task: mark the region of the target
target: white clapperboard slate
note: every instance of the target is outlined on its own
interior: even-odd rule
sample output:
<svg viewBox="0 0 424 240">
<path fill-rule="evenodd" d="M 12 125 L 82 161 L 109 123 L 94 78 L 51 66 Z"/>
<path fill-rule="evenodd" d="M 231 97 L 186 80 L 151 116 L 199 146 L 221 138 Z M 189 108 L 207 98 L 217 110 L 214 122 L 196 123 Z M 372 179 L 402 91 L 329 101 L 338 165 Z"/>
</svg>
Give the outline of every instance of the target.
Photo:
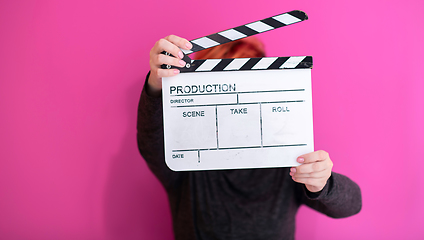
<svg viewBox="0 0 424 240">
<path fill-rule="evenodd" d="M 296 157 L 314 151 L 312 109 L 311 76 L 312 56 L 276 57 L 225 59 L 192 60 L 186 55 L 183 59 L 188 64 L 183 68 L 179 68 L 181 73 L 174 77 L 164 78 L 162 83 L 163 101 L 165 161 L 169 168 L 175 171 L 258 168 L 297 166 Z M 194 45 L 190 51 L 182 50 L 186 54 L 191 53 L 270 30 L 306 20 L 307 16 L 304 12 L 295 10 L 190 41 Z M 161 68 L 176 68 L 164 64 Z"/>
</svg>

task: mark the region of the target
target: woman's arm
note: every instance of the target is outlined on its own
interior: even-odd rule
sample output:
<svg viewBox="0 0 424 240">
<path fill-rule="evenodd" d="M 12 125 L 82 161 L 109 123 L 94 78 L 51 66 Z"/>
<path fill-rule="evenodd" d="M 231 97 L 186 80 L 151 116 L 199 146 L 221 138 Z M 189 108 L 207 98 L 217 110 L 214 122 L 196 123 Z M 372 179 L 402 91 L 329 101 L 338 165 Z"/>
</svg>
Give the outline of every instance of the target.
<svg viewBox="0 0 424 240">
<path fill-rule="evenodd" d="M 162 78 L 178 74 L 179 70 L 169 69 L 161 69 L 161 64 L 168 64 L 176 66 L 181 66 L 180 62 L 183 56 L 179 47 L 186 49 L 191 48 L 191 44 L 186 40 L 176 36 L 171 35 L 156 42 L 150 53 L 150 71 L 146 78 L 145 83 L 140 98 L 138 107 L 137 126 L 137 141 L 140 153 L 146 161 L 151 170 L 167 189 L 173 185 L 176 181 L 177 173 L 170 170 L 166 165 L 164 157 L 164 144 L 163 121 L 162 98 L 161 99 Z M 161 54 L 164 50 L 179 58 Z"/>
<path fill-rule="evenodd" d="M 358 185 L 346 176 L 332 172 L 331 176 L 328 180 L 326 186 L 318 193 L 309 192 L 305 187 L 300 185 L 300 189 L 302 198 L 301 202 L 314 209 L 333 218 L 342 218 L 351 216 L 360 212 L 362 205 L 362 200 L 361 191 Z"/>
<path fill-rule="evenodd" d="M 299 183 L 299 190 L 301 198 L 301 202 L 316 210 L 321 212 L 331 217 L 336 218 L 348 217 L 357 213 L 361 210 L 362 204 L 361 192 L 359 186 L 351 180 L 345 176 L 332 172 L 333 163 L 330 158 L 327 152 L 321 150 L 303 155 L 296 160 L 303 165 L 291 168 L 290 174 L 293 180 Z"/>
</svg>

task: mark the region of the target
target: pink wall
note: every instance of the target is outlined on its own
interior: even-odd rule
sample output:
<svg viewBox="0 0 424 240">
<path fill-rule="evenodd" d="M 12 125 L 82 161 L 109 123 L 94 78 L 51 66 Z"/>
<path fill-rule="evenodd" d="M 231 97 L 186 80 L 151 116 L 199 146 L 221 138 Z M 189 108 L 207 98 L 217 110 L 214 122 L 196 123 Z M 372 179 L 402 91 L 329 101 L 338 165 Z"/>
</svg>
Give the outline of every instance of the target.
<svg viewBox="0 0 424 240">
<path fill-rule="evenodd" d="M 385 1 L 369 0 L 346 1 L 334 0 L 312 1 L 244 1 L 243 5 L 228 0 L 175 2 L 171 1 L 97 1 L 0 1 L 0 239 L 171 239 L 172 233 L 169 209 L 165 193 L 138 153 L 135 136 L 137 102 L 148 67 L 148 52 L 156 40 L 169 34 L 176 34 L 191 39 L 295 9 L 304 10 L 311 18 L 306 22 L 259 35 L 266 44 L 269 56 L 313 55 L 314 59 L 313 82 L 315 142 L 317 149 L 326 149 L 335 163 L 334 170 L 349 176 L 360 185 L 363 193 L 363 208 L 360 214 L 346 219 L 334 220 L 303 207 L 298 211 L 297 239 L 424 239 L 424 181 L 422 152 L 424 140 L 424 66 L 424 2 L 420 0 Z"/>
</svg>

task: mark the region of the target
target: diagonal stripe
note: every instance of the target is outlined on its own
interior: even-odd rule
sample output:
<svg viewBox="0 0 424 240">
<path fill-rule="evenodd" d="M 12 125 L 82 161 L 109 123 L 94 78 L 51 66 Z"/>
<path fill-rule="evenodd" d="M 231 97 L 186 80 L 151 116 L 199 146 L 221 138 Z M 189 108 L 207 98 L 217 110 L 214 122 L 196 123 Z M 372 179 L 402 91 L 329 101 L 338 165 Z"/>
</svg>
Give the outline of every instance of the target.
<svg viewBox="0 0 424 240">
<path fill-rule="evenodd" d="M 233 60 L 228 66 L 223 69 L 224 71 L 231 70 L 238 70 L 250 59 L 248 58 L 237 58 Z"/>
<path fill-rule="evenodd" d="M 195 72 L 202 71 L 209 71 L 213 69 L 221 60 L 222 59 L 208 59 L 194 71 L 197 71 Z"/>
<path fill-rule="evenodd" d="M 181 49 L 182 52 L 187 55 L 193 52 L 194 51 Z"/>
<path fill-rule="evenodd" d="M 198 45 L 193 42 L 195 40 L 191 41 L 191 42 L 193 46 L 191 50 L 193 52 L 195 52 L 206 49 Z"/>
<path fill-rule="evenodd" d="M 203 37 L 192 41 L 192 43 L 194 43 L 204 48 L 208 48 L 219 45 L 219 43 L 212 40 L 206 37 Z"/>
<path fill-rule="evenodd" d="M 279 69 L 280 66 L 290 58 L 288 57 L 278 57 L 278 59 L 271 64 L 268 69 Z"/>
<path fill-rule="evenodd" d="M 238 39 L 246 37 L 246 35 L 240 32 L 233 29 L 230 29 L 219 33 L 218 34 L 223 36 L 233 41 Z"/>
<path fill-rule="evenodd" d="M 306 57 L 304 56 L 293 56 L 295 57 L 290 57 L 285 63 L 280 66 L 280 68 L 294 68 Z"/>
<path fill-rule="evenodd" d="M 289 14 L 286 13 L 284 14 L 273 17 L 276 20 L 282 23 L 287 25 L 295 23 L 301 21 L 301 20 Z"/>
<path fill-rule="evenodd" d="M 306 56 L 297 66 L 296 68 L 312 68 L 313 62 L 312 57 L 310 56 Z"/>
<path fill-rule="evenodd" d="M 219 33 L 214 33 L 216 34 L 208 35 L 207 38 L 214 40 L 214 41 L 219 43 L 222 44 L 227 43 L 233 41 L 225 37 L 218 34 Z"/>
<path fill-rule="evenodd" d="M 223 71 L 225 67 L 229 65 L 234 59 L 222 59 L 222 61 L 213 68 L 212 71 Z"/>
<path fill-rule="evenodd" d="M 253 70 L 262 69 L 266 69 L 278 58 L 276 57 L 268 57 L 266 58 L 262 58 L 257 64 L 252 67 Z"/>
<path fill-rule="evenodd" d="M 262 59 L 263 58 L 250 58 L 252 59 L 248 59 L 250 60 L 246 62 L 247 63 L 243 65 L 240 69 L 241 70 L 251 70 L 254 65 Z"/>
<path fill-rule="evenodd" d="M 276 20 L 271 17 L 266 19 L 260 20 L 263 22 L 273 27 L 273 28 L 277 28 L 285 26 L 286 25 Z"/>
<path fill-rule="evenodd" d="M 247 36 L 251 36 L 257 34 L 258 32 L 254 30 L 243 25 L 235 28 L 233 29 L 237 31 L 238 31 L 246 35 Z"/>
<path fill-rule="evenodd" d="M 191 67 L 192 71 L 196 71 L 196 69 L 200 67 L 206 60 L 204 59 L 200 59 L 202 60 L 196 60 L 192 61 Z"/>
<path fill-rule="evenodd" d="M 274 28 L 260 21 L 256 21 L 258 22 L 254 22 L 246 25 L 248 27 L 260 33 L 270 30 L 274 29 Z"/>
</svg>

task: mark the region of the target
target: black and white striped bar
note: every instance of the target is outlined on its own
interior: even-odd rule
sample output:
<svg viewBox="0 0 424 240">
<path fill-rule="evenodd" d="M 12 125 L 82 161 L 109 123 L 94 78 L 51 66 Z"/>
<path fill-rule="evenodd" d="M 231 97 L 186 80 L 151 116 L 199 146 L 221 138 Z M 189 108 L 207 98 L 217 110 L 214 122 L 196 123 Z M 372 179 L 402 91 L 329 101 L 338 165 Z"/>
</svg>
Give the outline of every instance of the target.
<svg viewBox="0 0 424 240">
<path fill-rule="evenodd" d="M 303 21 L 308 19 L 308 16 L 303 11 L 296 10 L 281 14 L 261 20 L 257 21 L 234 28 L 223 31 L 196 39 L 190 41 L 194 47 L 190 50 L 181 50 L 186 54 L 188 54 L 216 46 L 233 41 L 271 30 Z"/>
<path fill-rule="evenodd" d="M 308 68 L 312 68 L 313 64 L 311 56 L 292 56 L 290 57 L 274 57 L 252 58 L 245 58 L 223 59 L 210 59 L 192 60 L 190 68 L 177 68 L 182 72 L 203 72 L 226 71 L 258 70 L 281 69 L 291 69 Z"/>
</svg>

